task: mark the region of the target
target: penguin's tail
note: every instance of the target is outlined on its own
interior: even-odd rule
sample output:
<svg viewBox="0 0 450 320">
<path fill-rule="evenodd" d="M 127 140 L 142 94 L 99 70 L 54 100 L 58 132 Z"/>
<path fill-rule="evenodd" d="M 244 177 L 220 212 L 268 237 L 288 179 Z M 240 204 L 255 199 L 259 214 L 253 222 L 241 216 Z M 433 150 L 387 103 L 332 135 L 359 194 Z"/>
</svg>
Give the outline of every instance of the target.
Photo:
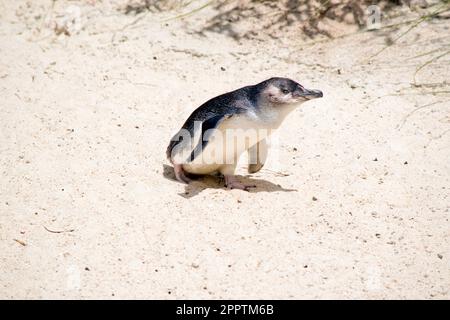
<svg viewBox="0 0 450 320">
<path fill-rule="evenodd" d="M 176 137 L 178 137 L 178 133 L 172 137 L 172 138 L 166 150 L 166 156 L 169 161 L 173 164 L 174 164 L 174 162 L 172 156 L 172 152 L 175 146 L 179 143 L 180 143 L 180 140 L 177 140 Z"/>
<path fill-rule="evenodd" d="M 171 154 L 173 149 L 175 145 L 172 140 L 169 144 L 169 145 L 166 150 L 166 156 L 169 161 L 173 164 L 173 162 Z"/>
</svg>

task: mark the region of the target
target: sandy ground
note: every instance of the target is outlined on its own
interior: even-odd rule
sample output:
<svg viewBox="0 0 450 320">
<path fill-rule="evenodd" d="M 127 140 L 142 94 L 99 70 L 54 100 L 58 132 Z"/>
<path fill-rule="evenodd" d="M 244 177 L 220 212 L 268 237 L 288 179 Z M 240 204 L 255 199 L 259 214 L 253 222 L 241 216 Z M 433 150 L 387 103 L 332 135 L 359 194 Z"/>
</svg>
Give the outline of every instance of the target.
<svg viewBox="0 0 450 320">
<path fill-rule="evenodd" d="M 53 10 L 61 12 L 74 3 L 81 6 L 84 29 L 70 36 L 56 36 L 45 24 L 51 1 L 4 1 L 0 2 L 0 298 L 315 298 L 450 298 L 450 132 L 449 55 L 425 67 L 417 76 L 418 87 L 411 86 L 415 70 L 431 56 L 416 56 L 449 44 L 450 20 L 439 20 L 423 23 L 373 59 L 367 59 L 385 46 L 386 31 L 360 33 L 330 41 L 305 43 L 295 38 L 237 41 L 218 33 L 197 34 L 185 25 L 201 24 L 204 15 L 195 14 L 182 20 L 163 21 L 172 13 L 151 13 L 135 17 L 119 13 L 113 5 L 61 1 Z M 267 165 L 256 175 L 247 178 L 244 164 L 240 168 L 241 179 L 258 184 L 254 191 L 225 190 L 219 180 L 209 177 L 186 186 L 175 181 L 164 151 L 170 138 L 195 107 L 213 96 L 249 84 L 253 84 L 272 76 L 286 76 L 324 92 L 324 98 L 312 101 L 293 113 L 281 127 Z"/>
</svg>

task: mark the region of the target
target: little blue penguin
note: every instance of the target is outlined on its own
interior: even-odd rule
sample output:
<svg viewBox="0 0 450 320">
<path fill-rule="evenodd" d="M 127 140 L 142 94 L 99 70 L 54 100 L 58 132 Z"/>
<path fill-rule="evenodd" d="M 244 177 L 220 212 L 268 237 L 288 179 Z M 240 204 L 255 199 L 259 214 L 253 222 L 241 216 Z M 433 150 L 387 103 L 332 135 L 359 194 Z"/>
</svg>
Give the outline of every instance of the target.
<svg viewBox="0 0 450 320">
<path fill-rule="evenodd" d="M 200 175 L 219 173 L 225 177 L 225 186 L 230 189 L 238 189 L 247 190 L 256 186 L 243 184 L 235 176 L 235 171 L 239 157 L 247 150 L 249 162 L 248 171 L 252 173 L 258 172 L 263 166 L 267 156 L 268 149 L 267 138 L 278 128 L 289 113 L 304 102 L 316 98 L 323 97 L 322 91 L 306 89 L 298 83 L 288 78 L 274 77 L 257 84 L 248 86 L 223 94 L 211 99 L 200 106 L 191 114 L 178 132 L 172 137 L 166 152 L 167 157 L 174 166 L 175 175 L 178 180 L 184 183 L 190 183 L 189 174 Z"/>
</svg>

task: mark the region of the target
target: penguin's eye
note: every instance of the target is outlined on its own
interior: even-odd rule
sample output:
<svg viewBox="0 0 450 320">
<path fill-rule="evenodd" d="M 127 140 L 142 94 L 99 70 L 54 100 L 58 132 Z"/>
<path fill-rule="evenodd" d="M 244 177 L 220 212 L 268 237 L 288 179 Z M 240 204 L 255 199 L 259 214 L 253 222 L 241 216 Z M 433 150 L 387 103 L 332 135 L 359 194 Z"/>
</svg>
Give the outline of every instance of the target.
<svg viewBox="0 0 450 320">
<path fill-rule="evenodd" d="M 288 94 L 289 92 L 289 90 L 285 89 L 281 89 L 281 92 L 284 94 Z"/>
</svg>

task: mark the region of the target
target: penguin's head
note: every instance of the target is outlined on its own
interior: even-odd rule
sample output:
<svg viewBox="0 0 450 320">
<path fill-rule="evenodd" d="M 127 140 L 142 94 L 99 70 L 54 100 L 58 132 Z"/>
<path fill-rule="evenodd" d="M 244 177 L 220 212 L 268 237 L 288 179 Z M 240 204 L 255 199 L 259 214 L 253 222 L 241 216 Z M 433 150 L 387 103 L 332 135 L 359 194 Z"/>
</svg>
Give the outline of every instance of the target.
<svg viewBox="0 0 450 320">
<path fill-rule="evenodd" d="M 272 78 L 263 82 L 263 87 L 261 91 L 261 95 L 266 99 L 271 102 L 275 104 L 296 104 L 307 101 L 313 99 L 323 97 L 323 93 L 319 90 L 307 89 L 298 83 L 290 79 L 286 78 Z"/>
</svg>

